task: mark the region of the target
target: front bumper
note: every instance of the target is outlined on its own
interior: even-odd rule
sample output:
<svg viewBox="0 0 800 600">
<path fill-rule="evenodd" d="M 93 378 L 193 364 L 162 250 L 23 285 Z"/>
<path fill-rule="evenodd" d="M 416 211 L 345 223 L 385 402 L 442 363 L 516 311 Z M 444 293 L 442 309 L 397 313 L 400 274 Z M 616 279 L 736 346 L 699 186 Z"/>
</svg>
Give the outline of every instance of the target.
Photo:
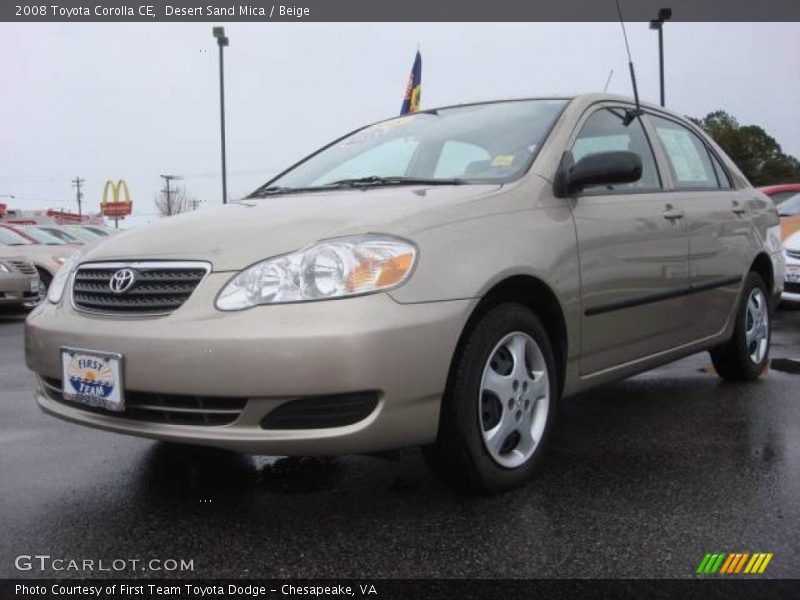
<svg viewBox="0 0 800 600">
<path fill-rule="evenodd" d="M 38 276 L 12 272 L 0 274 L 0 306 L 17 305 L 21 305 L 38 301 L 39 296 L 38 291 Z"/>
<path fill-rule="evenodd" d="M 71 421 L 112 431 L 172 441 L 212 445 L 252 453 L 298 455 L 320 455 L 362 452 L 429 443 L 436 438 L 440 400 L 456 344 L 475 301 L 465 300 L 403 305 L 382 294 L 339 300 L 259 307 L 241 312 L 223 313 L 212 309 L 214 294 L 230 275 L 212 273 L 178 311 L 161 318 L 115 318 L 80 313 L 71 308 L 68 299 L 57 307 L 46 303 L 31 313 L 26 324 L 26 361 L 41 378 L 62 379 L 60 349 L 64 346 L 119 353 L 124 356 L 125 390 L 222 398 L 246 397 L 246 406 L 235 422 L 222 426 L 184 425 L 135 421 L 110 413 L 92 412 L 52 398 L 40 385 L 36 400 L 46 412 Z M 381 396 L 376 408 L 366 419 L 347 426 L 296 430 L 262 429 L 259 423 L 266 414 L 290 400 L 312 396 L 348 393 L 375 389 Z"/>
<path fill-rule="evenodd" d="M 784 281 L 783 290 L 781 294 L 781 300 L 785 302 L 800 302 L 800 282 L 789 281 L 789 273 L 793 271 L 796 272 L 800 269 L 800 260 L 792 257 L 786 257 L 785 262 L 785 268 L 786 278 Z"/>
</svg>

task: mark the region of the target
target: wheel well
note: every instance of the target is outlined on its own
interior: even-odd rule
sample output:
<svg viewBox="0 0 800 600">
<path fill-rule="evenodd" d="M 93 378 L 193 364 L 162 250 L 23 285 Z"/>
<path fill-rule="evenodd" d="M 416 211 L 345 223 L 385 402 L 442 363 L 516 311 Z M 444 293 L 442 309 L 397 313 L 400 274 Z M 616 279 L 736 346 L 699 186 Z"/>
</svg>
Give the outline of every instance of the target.
<svg viewBox="0 0 800 600">
<path fill-rule="evenodd" d="M 52 275 L 47 270 L 42 267 L 38 265 L 35 265 L 37 270 L 39 274 L 40 279 L 47 282 L 52 280 Z"/>
<path fill-rule="evenodd" d="M 489 309 L 504 302 L 515 302 L 530 308 L 540 319 L 548 335 L 554 351 L 559 382 L 559 392 L 563 389 L 566 373 L 567 341 L 566 323 L 561 306 L 554 292 L 543 281 L 531 276 L 521 275 L 511 277 L 498 283 L 485 294 L 471 315 L 461 335 L 458 346 L 457 354 L 472 328 Z"/>
<path fill-rule="evenodd" d="M 761 252 L 755 259 L 750 268 L 750 271 L 758 273 L 764 281 L 767 287 L 768 294 L 771 295 L 774 289 L 774 278 L 772 262 L 770 258 L 765 254 Z"/>
</svg>

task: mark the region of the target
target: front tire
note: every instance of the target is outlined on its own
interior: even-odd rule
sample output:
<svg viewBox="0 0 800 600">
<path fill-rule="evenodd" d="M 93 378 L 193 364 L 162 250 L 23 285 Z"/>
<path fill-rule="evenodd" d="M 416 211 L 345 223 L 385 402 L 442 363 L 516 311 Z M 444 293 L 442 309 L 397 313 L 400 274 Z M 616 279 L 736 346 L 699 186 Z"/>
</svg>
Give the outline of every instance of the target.
<svg viewBox="0 0 800 600">
<path fill-rule="evenodd" d="M 40 299 L 45 299 L 50 285 L 52 281 L 52 276 L 48 272 L 43 269 L 36 267 L 39 275 L 39 291 Z"/>
<path fill-rule="evenodd" d="M 771 335 L 770 311 L 767 290 L 762 278 L 756 272 L 750 272 L 745 279 L 739 306 L 737 310 L 736 322 L 733 336 L 727 343 L 712 350 L 711 355 L 713 364 L 717 372 L 722 378 L 732 381 L 752 381 L 759 377 L 768 364 Z"/>
<path fill-rule="evenodd" d="M 434 474 L 445 483 L 459 490 L 474 493 L 497 493 L 525 483 L 539 465 L 554 422 L 558 386 L 554 355 L 548 335 L 537 316 L 523 305 L 505 302 L 487 311 L 471 330 L 456 356 L 443 400 L 437 442 L 423 449 L 426 461 Z"/>
</svg>

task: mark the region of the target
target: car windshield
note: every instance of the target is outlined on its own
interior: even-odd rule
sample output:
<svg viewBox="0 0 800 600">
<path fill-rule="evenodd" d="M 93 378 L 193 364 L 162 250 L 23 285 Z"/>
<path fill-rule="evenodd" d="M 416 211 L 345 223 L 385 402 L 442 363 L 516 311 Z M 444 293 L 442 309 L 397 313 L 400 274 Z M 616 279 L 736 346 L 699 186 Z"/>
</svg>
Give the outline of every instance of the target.
<svg viewBox="0 0 800 600">
<path fill-rule="evenodd" d="M 67 226 L 63 227 L 68 231 L 70 235 L 74 236 L 86 242 L 94 242 L 105 236 L 97 233 L 96 230 L 81 226 L 76 225 L 74 226 Z"/>
<path fill-rule="evenodd" d="M 300 189 L 357 185 L 398 185 L 406 183 L 454 184 L 459 183 L 506 182 L 519 177 L 529 166 L 532 158 L 567 101 L 558 99 L 540 99 L 469 105 L 418 113 L 381 122 L 361 129 L 324 148 L 256 190 L 251 197 Z"/>
<path fill-rule="evenodd" d="M 793 196 L 783 201 L 778 207 L 779 215 L 782 216 L 795 216 L 800 215 L 800 193 L 798 193 Z"/>
<path fill-rule="evenodd" d="M 32 241 L 19 235 L 15 232 L 5 227 L 0 227 L 0 243 L 10 246 L 29 245 L 33 243 Z"/>
<path fill-rule="evenodd" d="M 80 228 L 100 238 L 109 236 L 108 232 L 104 231 L 99 228 L 87 226 L 80 226 Z"/>
<path fill-rule="evenodd" d="M 62 230 L 50 227 L 42 227 L 40 230 L 45 232 L 53 236 L 57 237 L 67 243 L 78 243 L 79 241 L 76 237 Z"/>
<path fill-rule="evenodd" d="M 24 234 L 32 238 L 41 244 L 52 245 L 64 245 L 66 242 L 52 234 L 45 231 L 34 226 L 27 226 L 22 228 Z"/>
</svg>

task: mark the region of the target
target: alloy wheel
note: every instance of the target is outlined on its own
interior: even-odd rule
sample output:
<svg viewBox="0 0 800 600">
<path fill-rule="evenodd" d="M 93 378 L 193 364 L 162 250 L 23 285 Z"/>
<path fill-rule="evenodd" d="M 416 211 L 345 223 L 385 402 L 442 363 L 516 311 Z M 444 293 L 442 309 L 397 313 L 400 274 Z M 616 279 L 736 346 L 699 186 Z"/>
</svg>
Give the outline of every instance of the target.
<svg viewBox="0 0 800 600">
<path fill-rule="evenodd" d="M 750 293 L 747 304 L 745 326 L 745 336 L 748 353 L 751 361 L 755 364 L 759 364 L 764 358 L 767 352 L 769 333 L 769 314 L 766 299 L 763 292 L 760 288 L 756 287 Z"/>
<path fill-rule="evenodd" d="M 550 402 L 550 388 L 547 367 L 541 348 L 531 336 L 522 332 L 512 332 L 507 335 L 494 347 L 484 368 L 478 397 L 481 432 L 486 449 L 495 462 L 506 468 L 515 468 L 526 462 L 534 453 L 542 437 L 546 425 Z"/>
</svg>

